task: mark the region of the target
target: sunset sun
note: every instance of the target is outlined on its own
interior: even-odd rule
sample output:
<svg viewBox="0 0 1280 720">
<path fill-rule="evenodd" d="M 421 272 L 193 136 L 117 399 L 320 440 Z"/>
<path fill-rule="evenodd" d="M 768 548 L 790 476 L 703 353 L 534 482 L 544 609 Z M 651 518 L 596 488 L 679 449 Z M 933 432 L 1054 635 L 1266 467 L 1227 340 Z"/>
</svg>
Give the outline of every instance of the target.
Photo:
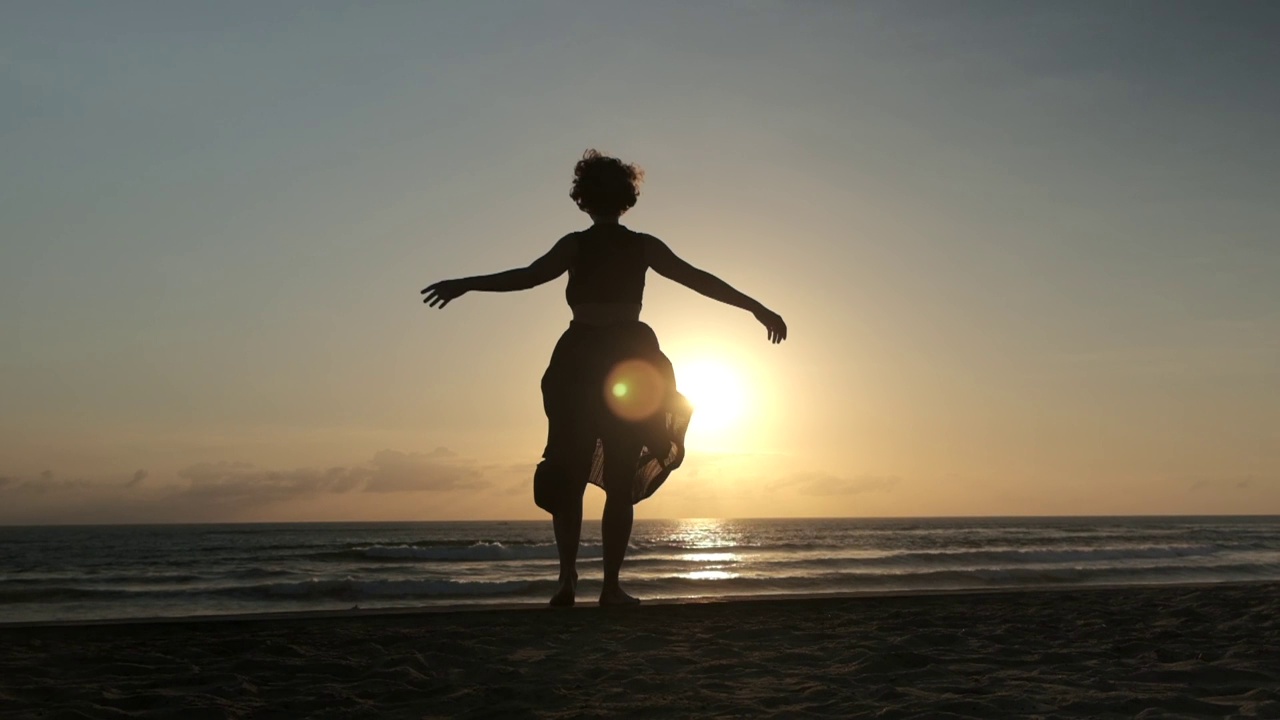
<svg viewBox="0 0 1280 720">
<path fill-rule="evenodd" d="M 690 431 L 706 431 L 719 434 L 730 432 L 738 428 L 747 405 L 747 388 L 740 373 L 729 363 L 713 358 L 702 358 L 681 364 L 677 367 L 678 389 L 694 404 L 694 420 Z"/>
</svg>

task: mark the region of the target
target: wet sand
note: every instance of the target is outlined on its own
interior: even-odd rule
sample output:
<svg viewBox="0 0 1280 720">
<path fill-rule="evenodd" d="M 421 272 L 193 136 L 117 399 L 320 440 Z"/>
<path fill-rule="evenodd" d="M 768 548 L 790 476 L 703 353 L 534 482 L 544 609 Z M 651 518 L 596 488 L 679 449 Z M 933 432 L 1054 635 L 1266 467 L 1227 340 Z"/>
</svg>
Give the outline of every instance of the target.
<svg viewBox="0 0 1280 720">
<path fill-rule="evenodd" d="M 663 718 L 1228 717 L 1280 717 L 1280 585 L 1250 584 L 1193 587 L 1127 588 L 865 597 L 792 598 L 701 603 L 654 603 L 635 608 L 362 611 L 281 617 L 0 627 L 0 718 Z"/>
</svg>

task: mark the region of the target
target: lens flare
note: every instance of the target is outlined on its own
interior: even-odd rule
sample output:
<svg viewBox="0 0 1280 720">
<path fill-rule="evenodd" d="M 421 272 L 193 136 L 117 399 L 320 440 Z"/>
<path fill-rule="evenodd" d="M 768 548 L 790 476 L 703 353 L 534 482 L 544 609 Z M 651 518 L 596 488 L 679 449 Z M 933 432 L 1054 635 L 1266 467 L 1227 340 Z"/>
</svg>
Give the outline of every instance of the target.
<svg viewBox="0 0 1280 720">
<path fill-rule="evenodd" d="M 616 365 L 605 380 L 604 393 L 606 404 L 617 417 L 629 421 L 640 421 L 650 417 L 661 408 L 666 394 L 666 384 L 661 374 L 650 364 L 642 360 L 627 360 Z"/>
</svg>

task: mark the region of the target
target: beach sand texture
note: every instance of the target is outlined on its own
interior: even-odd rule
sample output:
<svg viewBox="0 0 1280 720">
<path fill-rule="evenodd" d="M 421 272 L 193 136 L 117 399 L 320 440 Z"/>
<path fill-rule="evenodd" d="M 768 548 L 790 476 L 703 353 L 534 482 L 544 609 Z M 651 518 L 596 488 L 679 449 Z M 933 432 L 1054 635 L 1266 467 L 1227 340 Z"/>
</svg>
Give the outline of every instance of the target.
<svg viewBox="0 0 1280 720">
<path fill-rule="evenodd" d="M 1133 588 L 845 598 L 811 598 L 651 605 L 613 610 L 583 607 L 567 611 L 536 609 L 365 614 L 277 619 L 0 628 L 0 718 L 492 718 L 1131 717 L 1280 717 L 1280 585 L 1253 584 L 1198 587 Z"/>
</svg>

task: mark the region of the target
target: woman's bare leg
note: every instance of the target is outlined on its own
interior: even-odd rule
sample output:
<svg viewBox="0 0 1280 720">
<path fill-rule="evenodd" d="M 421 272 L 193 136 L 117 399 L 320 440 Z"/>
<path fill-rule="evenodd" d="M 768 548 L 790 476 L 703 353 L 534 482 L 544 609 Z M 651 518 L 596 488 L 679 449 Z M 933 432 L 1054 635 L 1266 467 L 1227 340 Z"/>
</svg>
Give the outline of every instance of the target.
<svg viewBox="0 0 1280 720">
<path fill-rule="evenodd" d="M 602 521 L 602 529 L 604 574 L 602 591 L 599 601 L 601 605 L 625 605 L 636 604 L 640 601 L 623 591 L 619 582 L 619 573 L 626 553 L 633 524 L 634 511 L 631 486 L 639 456 L 640 446 L 634 442 L 605 440 L 604 482 L 607 495 Z"/>
<path fill-rule="evenodd" d="M 559 589 L 549 603 L 554 606 L 573 606 L 575 599 L 577 576 L 576 565 L 582 522 L 582 498 L 580 494 L 575 502 L 567 503 L 568 507 L 553 515 L 553 524 L 560 564 Z"/>
</svg>

